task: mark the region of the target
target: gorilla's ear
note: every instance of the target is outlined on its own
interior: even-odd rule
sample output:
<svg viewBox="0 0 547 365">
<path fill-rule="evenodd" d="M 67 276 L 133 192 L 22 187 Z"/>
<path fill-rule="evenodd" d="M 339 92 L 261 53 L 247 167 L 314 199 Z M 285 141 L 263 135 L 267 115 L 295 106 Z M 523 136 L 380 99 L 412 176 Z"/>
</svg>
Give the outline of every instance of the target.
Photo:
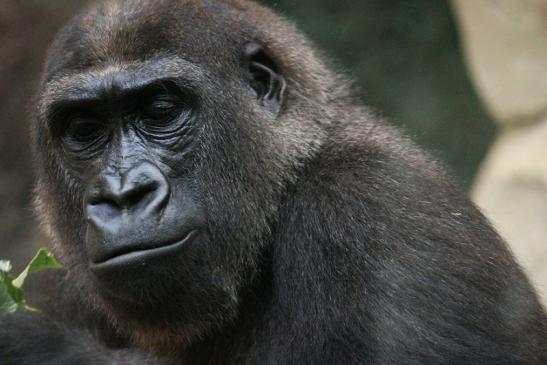
<svg viewBox="0 0 547 365">
<path fill-rule="evenodd" d="M 255 90 L 260 105 L 277 116 L 280 112 L 283 104 L 286 86 L 286 82 L 277 63 L 267 55 L 262 46 L 254 42 L 249 42 L 244 45 L 243 50 L 243 55 L 245 58 L 245 64 L 248 69 L 251 87 Z"/>
</svg>

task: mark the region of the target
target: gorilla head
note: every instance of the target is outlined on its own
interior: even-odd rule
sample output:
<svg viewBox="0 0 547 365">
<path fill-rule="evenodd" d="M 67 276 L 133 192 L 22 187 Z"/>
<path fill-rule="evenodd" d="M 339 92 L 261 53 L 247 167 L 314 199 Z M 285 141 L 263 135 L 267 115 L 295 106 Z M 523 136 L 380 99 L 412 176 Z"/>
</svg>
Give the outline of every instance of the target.
<svg viewBox="0 0 547 365">
<path fill-rule="evenodd" d="M 282 198 L 302 166 L 313 157 L 323 137 L 323 105 L 338 95 L 332 88 L 332 77 L 311 57 L 312 51 L 285 23 L 255 5 L 240 1 L 168 1 L 110 1 L 73 20 L 59 36 L 48 59 L 34 135 L 38 170 L 37 203 L 44 221 L 58 243 L 57 251 L 82 293 L 97 308 L 107 311 L 120 327 L 154 336 L 154 327 L 165 334 L 166 327 L 180 335 L 192 337 L 214 326 L 222 326 L 235 317 L 243 291 L 265 270 Z"/>
</svg>

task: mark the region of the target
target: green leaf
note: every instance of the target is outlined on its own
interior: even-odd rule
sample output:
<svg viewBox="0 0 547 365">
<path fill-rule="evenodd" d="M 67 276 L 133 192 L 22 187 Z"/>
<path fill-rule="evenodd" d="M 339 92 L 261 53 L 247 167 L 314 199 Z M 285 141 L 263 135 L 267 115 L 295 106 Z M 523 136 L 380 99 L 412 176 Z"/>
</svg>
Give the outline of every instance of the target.
<svg viewBox="0 0 547 365">
<path fill-rule="evenodd" d="M 36 255 L 27 266 L 23 272 L 15 279 L 13 277 L 11 273 L 12 266 L 10 262 L 5 260 L 0 260 L 0 312 L 14 313 L 19 310 L 30 312 L 39 312 L 38 310 L 27 305 L 23 295 L 22 285 L 29 274 L 48 269 L 57 269 L 62 267 L 47 250 L 40 249 Z"/>
<path fill-rule="evenodd" d="M 9 271 L 2 270 L 0 273 L 0 309 L 5 312 L 12 313 L 16 311 L 19 305 L 25 304 L 24 303 L 22 290 L 13 286 L 13 279 Z M 3 268 L 12 268 L 8 261 L 8 265 Z"/>
<path fill-rule="evenodd" d="M 1 277 L 0 280 L 0 312 L 3 312 L 12 313 L 16 311 L 18 307 L 17 303 L 14 300 L 10 294 L 6 283 Z"/>
<path fill-rule="evenodd" d="M 13 281 L 13 285 L 17 288 L 21 288 L 26 278 L 29 274 L 48 269 L 58 269 L 62 267 L 56 260 L 50 252 L 44 249 L 40 249 L 36 255 L 19 276 Z"/>
<path fill-rule="evenodd" d="M 13 281 L 10 276 L 4 279 L 4 284 L 8 293 L 15 302 L 15 303 L 19 304 L 23 304 L 24 302 L 22 289 L 15 286 L 14 287 Z"/>
</svg>

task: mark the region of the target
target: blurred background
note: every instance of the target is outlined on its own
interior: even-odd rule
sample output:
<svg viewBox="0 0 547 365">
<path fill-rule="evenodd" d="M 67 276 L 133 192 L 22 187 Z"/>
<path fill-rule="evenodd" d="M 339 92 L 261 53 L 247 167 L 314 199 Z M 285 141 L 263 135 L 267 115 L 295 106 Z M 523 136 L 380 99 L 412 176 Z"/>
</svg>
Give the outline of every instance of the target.
<svg viewBox="0 0 547 365">
<path fill-rule="evenodd" d="M 262 0 L 295 23 L 334 61 L 338 69 L 353 78 L 363 101 L 380 111 L 444 164 L 460 186 L 468 191 L 506 238 L 540 290 L 547 292 L 547 97 L 547 1 L 541 0 L 363 0 Z M 92 0 L 0 0 L 0 258 L 12 259 L 17 270 L 31 257 L 38 246 L 44 246 L 47 240 L 38 230 L 31 211 L 32 172 L 28 132 L 29 111 L 47 48 L 57 30 L 76 12 Z"/>
</svg>

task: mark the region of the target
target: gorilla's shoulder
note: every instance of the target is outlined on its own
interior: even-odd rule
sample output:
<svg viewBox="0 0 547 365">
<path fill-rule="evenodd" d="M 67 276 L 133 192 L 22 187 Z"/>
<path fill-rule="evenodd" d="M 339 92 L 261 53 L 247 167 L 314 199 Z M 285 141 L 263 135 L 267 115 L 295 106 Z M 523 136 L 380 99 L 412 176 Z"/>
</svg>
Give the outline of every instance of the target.
<svg viewBox="0 0 547 365">
<path fill-rule="evenodd" d="M 352 115 L 350 120 L 340 122 L 332 125 L 328 130 L 328 137 L 312 169 L 321 176 L 329 175 L 340 178 L 346 175 L 359 183 L 363 183 L 377 181 L 387 186 L 389 182 L 404 181 L 410 184 L 414 178 L 422 182 L 433 179 L 438 183 L 449 183 L 449 179 L 440 163 L 416 145 L 398 129 L 383 121 L 373 121 L 363 113 L 359 115 Z"/>
</svg>

